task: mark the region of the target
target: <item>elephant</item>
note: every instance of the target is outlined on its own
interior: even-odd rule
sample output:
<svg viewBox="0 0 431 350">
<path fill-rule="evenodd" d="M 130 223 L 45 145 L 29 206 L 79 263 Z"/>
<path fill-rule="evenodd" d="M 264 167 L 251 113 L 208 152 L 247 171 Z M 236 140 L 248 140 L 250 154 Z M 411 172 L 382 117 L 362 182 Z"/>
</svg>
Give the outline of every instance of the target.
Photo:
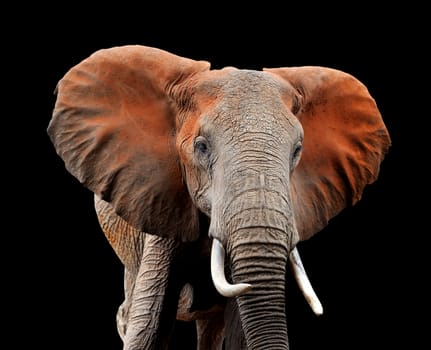
<svg viewBox="0 0 431 350">
<path fill-rule="evenodd" d="M 123 45 L 97 50 L 67 71 L 55 87 L 56 102 L 46 131 L 66 170 L 94 195 L 95 211 L 101 228 L 124 267 L 124 302 L 118 307 L 117 326 L 125 350 L 152 349 L 167 349 L 177 320 L 196 322 L 197 349 L 289 349 L 286 304 L 286 275 L 292 273 L 311 308 L 319 316 L 324 309 L 309 281 L 298 251 L 297 243 L 310 239 L 344 209 L 355 205 L 362 197 L 366 187 L 377 180 L 383 161 L 391 146 L 391 137 L 375 100 L 362 82 L 351 74 L 334 68 L 319 66 L 304 66 L 255 69 L 242 69 L 230 66 L 212 70 L 209 61 L 186 58 L 155 47 L 140 45 Z"/>
</svg>

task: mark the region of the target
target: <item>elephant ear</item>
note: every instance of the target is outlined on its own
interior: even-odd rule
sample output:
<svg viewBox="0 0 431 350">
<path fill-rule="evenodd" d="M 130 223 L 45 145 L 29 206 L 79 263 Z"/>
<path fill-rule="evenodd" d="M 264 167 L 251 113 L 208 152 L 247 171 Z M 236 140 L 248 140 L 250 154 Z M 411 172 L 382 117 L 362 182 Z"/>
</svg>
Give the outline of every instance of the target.
<svg viewBox="0 0 431 350">
<path fill-rule="evenodd" d="M 301 159 L 292 176 L 292 194 L 296 222 L 301 241 L 307 239 L 327 225 L 328 221 L 346 207 L 353 205 L 361 199 L 364 187 L 377 179 L 382 161 L 389 149 L 391 142 L 389 134 L 375 102 L 364 85 L 354 77 L 344 72 L 330 68 L 308 66 L 302 67 L 267 69 L 266 70 L 288 81 L 297 91 L 301 101 L 299 110 L 296 115 L 304 129 L 303 151 Z"/>
<path fill-rule="evenodd" d="M 197 210 L 193 205 L 183 181 L 175 144 L 177 121 L 177 105 L 169 93 L 174 85 L 185 81 L 194 74 L 209 69 L 209 62 L 196 61 L 180 57 L 158 49 L 136 45 L 127 45 L 98 51 L 68 71 L 58 84 L 56 90 L 57 98 L 52 117 L 47 130 L 58 154 L 64 160 L 67 170 L 85 186 L 111 205 L 117 214 L 138 230 L 170 238 L 177 237 L 183 240 L 194 240 L 198 234 L 198 223 Z"/>
</svg>

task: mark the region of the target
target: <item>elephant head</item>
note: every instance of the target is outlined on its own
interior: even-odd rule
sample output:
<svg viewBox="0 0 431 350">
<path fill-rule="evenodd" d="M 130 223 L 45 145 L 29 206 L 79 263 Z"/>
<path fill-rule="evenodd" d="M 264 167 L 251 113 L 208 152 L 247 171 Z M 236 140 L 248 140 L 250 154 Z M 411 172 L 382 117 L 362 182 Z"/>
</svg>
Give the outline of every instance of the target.
<svg viewBox="0 0 431 350">
<path fill-rule="evenodd" d="M 336 214 L 360 200 L 365 186 L 377 180 L 381 163 L 391 144 L 390 137 L 375 102 L 364 85 L 353 76 L 335 69 L 317 66 L 275 68 L 258 71 L 229 67 L 212 71 L 208 62 L 188 59 L 154 48 L 130 45 L 97 51 L 67 72 L 56 87 L 57 99 L 47 132 L 68 171 L 112 209 L 112 215 L 116 215 L 134 230 L 130 238 L 143 232 L 154 238 L 176 243 L 157 245 L 174 256 L 180 247 L 199 242 L 212 242 L 212 278 L 219 293 L 235 301 L 247 349 L 288 349 L 287 327 L 285 309 L 285 272 L 290 260 L 305 294 L 317 314 L 323 310 L 310 289 L 295 247 L 298 242 L 308 239 L 324 228 Z M 138 326 L 148 312 L 142 297 L 156 277 L 148 272 L 138 262 L 135 269 L 134 293 L 130 296 L 132 317 L 125 335 L 125 349 L 153 348 L 148 341 L 151 326 Z M 138 256 L 146 261 L 145 268 L 151 268 L 150 253 L 145 253 L 144 243 Z M 150 317 L 161 318 L 166 317 L 161 310 Z M 209 224 L 203 224 L 202 216 Z"/>
</svg>

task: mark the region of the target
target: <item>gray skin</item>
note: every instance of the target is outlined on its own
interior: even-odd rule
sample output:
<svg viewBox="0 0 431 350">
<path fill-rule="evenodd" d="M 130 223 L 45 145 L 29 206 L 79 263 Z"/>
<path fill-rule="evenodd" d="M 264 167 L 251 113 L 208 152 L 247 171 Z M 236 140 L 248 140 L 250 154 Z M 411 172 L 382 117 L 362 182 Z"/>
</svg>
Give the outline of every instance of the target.
<svg viewBox="0 0 431 350">
<path fill-rule="evenodd" d="M 244 282 L 253 284 L 253 290 L 237 299 L 246 337 L 250 349 L 268 346 L 272 349 L 287 348 L 287 330 L 285 312 L 285 277 L 288 254 L 298 241 L 298 234 L 295 227 L 289 188 L 290 175 L 299 161 L 303 134 L 302 126 L 281 101 L 274 105 L 273 96 L 279 94 L 278 87 L 270 80 L 261 80 L 260 73 L 233 71 L 226 82 L 217 82 L 218 86 L 204 88 L 226 90 L 226 99 L 223 105 L 207 112 L 208 116 L 202 119 L 199 126 L 200 133 L 195 142 L 195 150 L 183 150 L 187 155 L 191 153 L 196 167 L 186 172 L 190 194 L 201 211 L 211 218 L 209 232 L 202 232 L 202 237 L 216 237 L 226 247 L 232 273 L 231 278 L 234 283 Z M 125 334 L 126 348 L 135 348 L 127 343 L 139 338 L 130 330 L 126 333 L 124 328 L 135 329 L 134 321 L 125 326 L 127 317 L 137 318 L 136 333 L 143 328 L 160 329 L 158 317 L 153 317 L 153 311 L 163 307 L 164 299 L 157 296 L 167 293 L 163 288 L 168 282 L 170 260 L 175 259 L 178 244 L 152 235 L 143 235 L 129 226 L 113 212 L 111 207 L 96 198 L 96 207 L 101 226 L 126 267 L 125 289 L 126 299 L 119 311 L 124 329 L 119 332 Z M 153 278 L 144 278 L 145 283 L 135 284 L 136 276 L 142 273 L 152 274 Z M 145 349 L 157 344 L 159 334 L 145 340 Z M 113 236 L 126 237 L 130 240 L 115 244 L 116 238 L 110 238 L 114 230 Z M 139 303 L 130 301 L 134 298 L 133 293 L 140 294 Z M 158 264 L 148 262 L 153 254 Z M 220 343 L 213 348 L 220 348 Z"/>
<path fill-rule="evenodd" d="M 209 70 L 209 62 L 189 60 L 154 48 L 139 46 L 126 46 L 99 51 L 69 71 L 59 83 L 57 100 L 48 134 L 70 173 L 94 193 L 96 210 L 102 229 L 125 267 L 125 299 L 117 314 L 118 331 L 124 342 L 124 350 L 167 349 L 175 319 L 197 321 L 198 349 L 221 349 L 225 338 L 225 349 L 288 349 L 285 297 L 285 279 L 289 254 L 301 240 L 309 239 L 345 207 L 355 204 L 361 197 L 364 187 L 377 179 L 381 163 L 390 145 L 390 138 L 376 105 L 365 86 L 347 73 L 324 67 L 271 68 L 262 71 L 242 70 L 230 67 L 219 70 Z M 232 284 L 249 283 L 253 288 L 240 295 L 222 297 L 213 286 L 210 268 L 211 246 L 218 241 L 226 251 L 226 277 Z"/>
<path fill-rule="evenodd" d="M 96 196 L 94 197 L 96 212 L 101 228 L 112 247 L 124 266 L 124 289 L 125 299 L 118 309 L 116 320 L 118 332 L 122 340 L 126 342 L 126 331 L 129 330 L 127 342 L 124 347 L 150 349 L 168 348 L 171 329 L 175 319 L 183 321 L 196 322 L 199 350 L 213 350 L 222 349 L 224 338 L 224 326 L 223 307 L 225 303 L 222 297 L 218 296 L 210 281 L 209 260 L 210 249 L 208 236 L 192 244 L 185 244 L 178 241 L 147 234 L 134 228 L 117 215 L 110 204 Z M 163 309 L 172 318 L 167 324 L 160 325 L 159 311 Z M 135 335 L 142 329 L 152 330 L 145 333 L 145 340 Z M 136 319 L 135 334 L 132 330 L 133 322 L 129 321 L 130 315 L 134 315 Z M 167 288 L 170 280 L 176 280 L 175 285 L 168 294 Z M 172 265 L 185 265 L 173 271 Z M 204 266 L 203 272 L 194 264 L 200 264 Z M 133 344 L 139 338 L 139 344 Z M 135 302 L 135 298 L 139 298 L 139 302 Z M 166 300 L 172 298 L 172 302 Z M 174 301 L 178 300 L 178 306 Z M 138 278 L 139 274 L 144 277 Z"/>
<path fill-rule="evenodd" d="M 222 85 L 222 95 L 226 96 L 222 106 L 218 106 L 201 120 L 199 141 L 206 144 L 203 151 L 194 152 L 203 169 L 198 172 L 198 181 L 188 181 L 198 186 L 189 189 L 200 209 L 204 207 L 212 219 L 208 235 L 219 240 L 226 248 L 233 283 L 249 283 L 253 285 L 251 291 L 237 298 L 240 317 L 249 349 L 269 348 L 274 349 L 288 349 L 285 309 L 285 277 L 288 254 L 298 241 L 298 234 L 295 226 L 289 187 L 290 175 L 300 159 L 303 131 L 301 125 L 282 101 L 273 97 L 281 95 L 278 86 L 270 79 L 262 79 L 260 73 L 234 71 Z M 194 172 L 187 177 L 197 176 Z"/>
</svg>

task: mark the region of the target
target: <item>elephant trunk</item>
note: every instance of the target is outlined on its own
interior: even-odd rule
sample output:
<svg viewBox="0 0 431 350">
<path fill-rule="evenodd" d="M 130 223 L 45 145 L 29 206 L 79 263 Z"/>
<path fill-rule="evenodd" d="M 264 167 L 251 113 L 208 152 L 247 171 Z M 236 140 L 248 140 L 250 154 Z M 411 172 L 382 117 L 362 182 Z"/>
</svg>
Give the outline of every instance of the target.
<svg viewBox="0 0 431 350">
<path fill-rule="evenodd" d="M 266 165 L 271 163 L 267 161 L 252 168 L 236 170 L 236 181 L 232 181 L 216 207 L 212 207 L 210 234 L 214 239 L 219 240 L 225 248 L 233 286 L 244 288 L 244 292 L 236 297 L 239 315 L 247 346 L 247 349 L 288 349 L 288 344 L 285 299 L 285 278 L 289 254 L 298 241 L 298 236 L 295 226 L 290 198 L 288 169 L 282 168 L 275 171 Z M 229 177 L 229 170 L 225 174 Z M 213 247 L 218 245 L 213 243 Z"/>
<path fill-rule="evenodd" d="M 269 228 L 251 228 L 236 232 L 228 242 L 228 253 L 230 257 L 232 282 L 237 283 L 249 283 L 253 287 L 247 292 L 237 297 L 239 313 L 248 349 L 288 349 L 287 326 L 285 312 L 285 276 L 288 251 L 286 233 Z M 265 240 L 263 241 L 261 231 L 265 231 Z"/>
</svg>

